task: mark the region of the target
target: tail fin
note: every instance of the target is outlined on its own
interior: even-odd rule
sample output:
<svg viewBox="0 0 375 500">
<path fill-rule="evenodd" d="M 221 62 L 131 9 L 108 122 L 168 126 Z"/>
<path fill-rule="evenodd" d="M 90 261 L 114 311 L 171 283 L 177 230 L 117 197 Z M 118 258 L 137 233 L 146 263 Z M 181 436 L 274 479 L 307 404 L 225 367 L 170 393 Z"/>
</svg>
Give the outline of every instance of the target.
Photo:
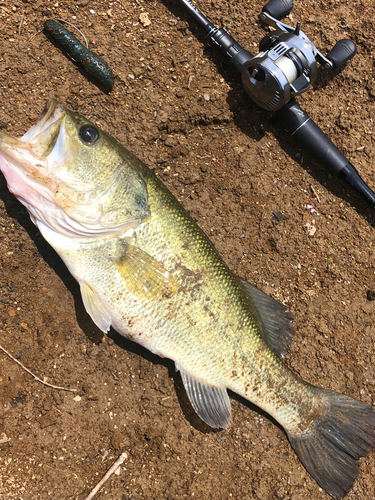
<svg viewBox="0 0 375 500">
<path fill-rule="evenodd" d="M 370 406 L 345 396 L 329 391 L 323 391 L 323 407 L 327 408 L 320 420 L 315 420 L 307 431 L 297 434 L 290 433 L 289 438 L 292 446 L 306 469 L 322 488 L 329 494 L 335 498 L 342 499 L 349 491 L 358 473 L 358 460 L 372 450 L 375 446 L 375 410 Z"/>
</svg>

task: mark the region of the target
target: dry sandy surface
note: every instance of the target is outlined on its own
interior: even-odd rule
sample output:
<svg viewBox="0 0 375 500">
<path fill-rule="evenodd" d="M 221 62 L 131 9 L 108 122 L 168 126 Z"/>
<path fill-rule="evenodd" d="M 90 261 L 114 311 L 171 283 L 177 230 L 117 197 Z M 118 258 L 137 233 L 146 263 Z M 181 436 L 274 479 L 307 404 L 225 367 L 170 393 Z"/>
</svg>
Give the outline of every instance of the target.
<svg viewBox="0 0 375 500">
<path fill-rule="evenodd" d="M 0 0 L 0 128 L 19 136 L 33 124 L 49 98 L 55 97 L 99 124 L 154 169 L 209 236 L 233 272 L 285 303 L 295 316 L 296 335 L 286 363 L 308 381 L 375 405 L 374 343 L 375 339 L 374 210 L 365 206 L 348 188 L 332 177 L 283 131 L 275 116 L 254 106 L 242 90 L 240 79 L 205 45 L 205 36 L 174 1 Z M 103 500 L 152 499 L 328 500 L 295 456 L 282 429 L 250 405 L 233 396 L 233 427 L 214 433 L 193 414 L 173 365 L 122 339 L 114 332 L 104 339 L 85 313 L 76 283 L 30 221 L 27 212 L 9 192 L 2 176 L 0 180 L 0 343 L 33 372 L 51 383 L 77 389 L 76 394 L 44 387 L 0 351 L 0 431 L 10 440 L 0 446 L 0 499 L 5 500 L 83 499 L 123 450 L 129 455 L 118 476 L 114 474 L 97 497 Z M 302 28 L 324 54 L 342 37 L 355 40 L 359 54 L 340 71 L 329 73 L 322 69 L 314 88 L 298 100 L 375 189 L 374 85 L 375 4 L 369 0 L 296 1 L 289 24 L 302 20 Z M 93 84 L 40 31 L 44 20 L 55 16 L 74 23 L 85 33 L 91 48 L 105 58 L 115 72 L 115 87 L 108 95 Z M 199 0 L 198 6 L 217 26 L 225 25 L 234 37 L 253 52 L 264 33 L 257 19 L 263 4 L 260 0 Z M 375 499 L 375 452 L 360 461 L 360 475 L 347 499 L 366 500 Z M 146 28 L 139 22 L 140 14 L 147 12 L 151 24 Z"/>
</svg>

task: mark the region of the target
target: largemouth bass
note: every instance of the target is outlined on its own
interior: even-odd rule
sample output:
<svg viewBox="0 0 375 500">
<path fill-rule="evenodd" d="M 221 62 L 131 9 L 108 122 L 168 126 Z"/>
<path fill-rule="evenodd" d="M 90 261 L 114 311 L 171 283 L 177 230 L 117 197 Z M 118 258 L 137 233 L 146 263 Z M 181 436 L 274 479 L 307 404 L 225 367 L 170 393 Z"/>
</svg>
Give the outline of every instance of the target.
<svg viewBox="0 0 375 500">
<path fill-rule="evenodd" d="M 268 413 L 283 426 L 294 449 L 307 470 L 330 495 L 341 499 L 349 491 L 358 473 L 358 459 L 372 450 L 375 445 L 375 412 L 372 407 L 342 395 L 310 385 L 299 378 L 281 360 L 292 340 L 291 317 L 280 303 L 233 275 L 208 239 L 177 201 L 150 169 L 94 124 L 52 100 L 39 120 L 22 138 L 16 139 L 0 131 L 0 166 L 10 190 L 26 207 L 43 236 L 55 249 L 79 284 L 84 305 L 95 324 L 105 333 L 112 327 L 124 336 L 144 346 L 154 353 L 173 360 L 180 372 L 189 400 L 201 419 L 214 428 L 227 428 L 231 422 L 231 407 L 227 389 L 244 397 Z"/>
</svg>

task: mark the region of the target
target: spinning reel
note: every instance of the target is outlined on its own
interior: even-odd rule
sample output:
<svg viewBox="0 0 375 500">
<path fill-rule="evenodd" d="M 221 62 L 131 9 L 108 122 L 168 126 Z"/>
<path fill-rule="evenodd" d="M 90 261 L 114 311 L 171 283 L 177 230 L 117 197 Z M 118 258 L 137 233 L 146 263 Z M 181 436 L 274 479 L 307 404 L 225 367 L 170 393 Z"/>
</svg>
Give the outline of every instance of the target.
<svg viewBox="0 0 375 500">
<path fill-rule="evenodd" d="M 273 111 L 278 110 L 293 97 L 306 91 L 317 78 L 317 61 L 328 70 L 341 65 L 353 57 L 356 52 L 356 46 L 350 39 L 339 40 L 326 57 L 321 54 L 314 45 L 300 28 L 300 21 L 295 28 L 279 21 L 277 18 L 287 16 L 294 3 L 286 1 L 282 3 L 271 0 L 263 9 L 259 19 L 276 30 L 265 36 L 261 41 L 259 47 L 260 53 L 243 65 L 242 74 L 242 83 L 249 96 L 256 104 L 265 109 Z"/>
</svg>

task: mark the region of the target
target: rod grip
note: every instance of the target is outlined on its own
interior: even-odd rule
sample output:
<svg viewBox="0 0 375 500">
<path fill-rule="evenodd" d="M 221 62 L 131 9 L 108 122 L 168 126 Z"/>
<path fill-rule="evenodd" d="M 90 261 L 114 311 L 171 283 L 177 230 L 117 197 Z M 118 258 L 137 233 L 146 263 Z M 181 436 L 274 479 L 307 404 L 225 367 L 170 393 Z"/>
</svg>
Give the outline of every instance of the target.
<svg viewBox="0 0 375 500">
<path fill-rule="evenodd" d="M 325 168 L 332 173 L 346 180 L 361 196 L 365 200 L 374 208 L 375 206 L 375 194 L 363 180 L 360 176 L 355 168 L 324 133 L 320 128 L 298 104 L 293 98 L 278 111 L 278 115 L 282 125 L 308 149 L 313 156 L 320 161 Z"/>
<path fill-rule="evenodd" d="M 304 146 L 334 174 L 337 174 L 349 161 L 338 149 L 320 128 L 310 117 L 305 111 L 303 111 L 296 101 L 293 99 L 286 103 L 278 113 L 281 123 L 291 134 L 302 142 Z"/>
<path fill-rule="evenodd" d="M 243 73 L 242 72 L 243 65 L 254 57 L 250 52 L 243 48 L 243 46 L 239 43 L 227 32 L 225 28 L 221 28 L 215 30 L 209 37 L 209 43 L 217 49 L 229 63 L 235 66 L 239 73 Z"/>
</svg>

